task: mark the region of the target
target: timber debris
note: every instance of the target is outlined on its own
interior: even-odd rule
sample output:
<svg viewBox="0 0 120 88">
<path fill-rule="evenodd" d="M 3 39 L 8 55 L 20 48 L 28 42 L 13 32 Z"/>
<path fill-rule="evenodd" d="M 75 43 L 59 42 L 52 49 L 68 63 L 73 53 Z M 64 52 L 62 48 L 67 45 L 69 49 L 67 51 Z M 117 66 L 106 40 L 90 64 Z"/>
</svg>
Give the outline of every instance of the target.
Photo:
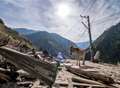
<svg viewBox="0 0 120 88">
<path fill-rule="evenodd" d="M 69 61 L 68 63 L 62 63 L 62 65 L 58 66 L 60 65 L 56 62 L 55 61 L 53 62 L 49 60 L 41 59 L 35 59 L 35 57 L 27 54 L 22 53 L 13 49 L 12 49 L 5 47 L 0 47 L 0 53 L 1 57 L 0 58 L 3 59 L 0 66 L 0 88 L 10 88 L 11 85 L 11 88 L 120 88 L 118 87 L 113 86 L 114 83 L 117 83 L 111 77 L 100 74 L 93 72 L 89 71 L 85 71 L 80 68 L 75 68 L 71 66 L 73 65 L 68 65 Z M 4 58 L 6 59 L 4 62 Z M 42 57 L 43 56 L 39 57 L 42 58 Z M 60 68 L 62 69 L 59 69 Z"/>
</svg>

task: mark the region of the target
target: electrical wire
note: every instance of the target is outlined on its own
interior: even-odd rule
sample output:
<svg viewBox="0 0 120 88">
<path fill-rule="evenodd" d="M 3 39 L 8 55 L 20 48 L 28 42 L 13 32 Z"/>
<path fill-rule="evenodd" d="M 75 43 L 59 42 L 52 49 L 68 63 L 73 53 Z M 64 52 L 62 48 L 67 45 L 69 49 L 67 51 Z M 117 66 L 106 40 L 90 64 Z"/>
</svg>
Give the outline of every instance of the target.
<svg viewBox="0 0 120 88">
<path fill-rule="evenodd" d="M 80 38 L 84 36 L 87 30 L 88 29 L 84 29 L 84 30 L 80 36 Z"/>
</svg>

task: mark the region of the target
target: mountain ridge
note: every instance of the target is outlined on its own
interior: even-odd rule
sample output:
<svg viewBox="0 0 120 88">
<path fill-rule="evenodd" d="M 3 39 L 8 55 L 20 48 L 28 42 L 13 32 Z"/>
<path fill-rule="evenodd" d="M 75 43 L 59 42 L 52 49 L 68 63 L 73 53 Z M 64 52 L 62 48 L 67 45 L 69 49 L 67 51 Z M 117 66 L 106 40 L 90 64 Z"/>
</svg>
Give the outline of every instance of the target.
<svg viewBox="0 0 120 88">
<path fill-rule="evenodd" d="M 98 49 L 101 53 L 100 57 L 102 62 L 109 63 L 115 63 L 115 64 L 119 62 L 120 62 L 120 23 L 119 23 L 115 25 L 114 25 L 105 31 L 104 32 L 104 33 L 95 40 L 93 44 L 94 48 L 94 54 Z"/>
<path fill-rule="evenodd" d="M 14 28 L 15 32 L 16 31 L 21 35 L 26 35 L 31 34 L 37 32 L 37 31 L 31 29 L 25 28 Z"/>
<path fill-rule="evenodd" d="M 32 43 L 40 49 L 45 50 L 47 50 L 51 55 L 56 56 L 58 52 L 62 52 L 65 56 L 69 56 L 70 52 L 69 54 L 69 49 L 71 45 L 77 46 L 76 45 L 76 44 L 69 40 L 63 37 L 58 34 L 54 33 L 50 33 L 45 31 L 38 31 L 33 33 L 25 35 L 24 36 L 32 41 Z"/>
</svg>

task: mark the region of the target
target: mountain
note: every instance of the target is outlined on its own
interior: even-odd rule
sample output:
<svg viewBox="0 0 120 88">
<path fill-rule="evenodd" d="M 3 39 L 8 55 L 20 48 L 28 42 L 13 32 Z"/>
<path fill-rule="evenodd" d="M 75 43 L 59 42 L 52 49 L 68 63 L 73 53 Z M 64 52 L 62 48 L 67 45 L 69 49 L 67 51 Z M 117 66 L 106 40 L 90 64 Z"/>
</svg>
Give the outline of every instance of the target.
<svg viewBox="0 0 120 88">
<path fill-rule="evenodd" d="M 111 63 L 115 63 L 115 64 L 119 62 L 120 62 L 120 23 L 117 24 L 111 27 L 103 33 L 100 37 L 95 40 L 93 44 L 94 46 L 94 54 L 98 49 L 101 53 L 100 57 L 102 62 Z"/>
<path fill-rule="evenodd" d="M 85 49 L 89 47 L 89 42 L 80 42 L 75 44 L 80 48 Z"/>
<path fill-rule="evenodd" d="M 32 47 L 32 45 L 30 41 L 23 37 L 24 36 L 19 35 L 19 33 L 14 30 L 6 25 L 2 19 L 0 19 L 0 36 L 1 40 L 3 38 L 5 38 L 9 36 L 10 39 L 9 44 L 15 44 L 20 42 L 25 43 L 28 47 Z"/>
<path fill-rule="evenodd" d="M 76 46 L 73 42 L 60 36 L 60 35 L 53 33 L 49 33 L 45 31 L 41 31 L 27 35 L 26 36 L 27 38 L 31 40 L 33 44 L 37 46 L 39 49 L 46 50 L 52 55 L 56 56 L 58 52 L 62 52 L 65 56 L 69 56 L 69 49 L 71 44 Z"/>
<path fill-rule="evenodd" d="M 16 31 L 21 35 L 26 35 L 31 34 L 37 32 L 35 31 L 30 29 L 24 28 L 14 28 L 15 32 Z"/>
</svg>

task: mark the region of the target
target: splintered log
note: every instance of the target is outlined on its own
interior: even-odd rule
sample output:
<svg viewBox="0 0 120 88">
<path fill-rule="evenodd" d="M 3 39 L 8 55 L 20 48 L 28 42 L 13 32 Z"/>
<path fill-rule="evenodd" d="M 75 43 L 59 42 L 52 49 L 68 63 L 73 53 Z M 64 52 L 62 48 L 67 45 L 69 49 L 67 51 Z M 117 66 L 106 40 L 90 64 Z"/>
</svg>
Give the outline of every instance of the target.
<svg viewBox="0 0 120 88">
<path fill-rule="evenodd" d="M 72 76 L 72 81 L 77 84 L 81 83 L 80 84 L 85 84 L 89 85 L 93 88 L 116 88 L 114 87 L 111 85 L 112 86 L 106 85 L 104 84 L 99 82 L 87 79 L 83 78 L 79 77 L 81 78 L 73 77 Z M 76 86 L 77 86 L 77 85 L 76 84 Z M 84 85 L 82 85 L 82 86 L 83 86 Z"/>
<path fill-rule="evenodd" d="M 72 77 L 72 81 L 75 82 L 82 83 L 91 84 L 100 85 L 104 85 L 102 83 L 95 81 L 83 78 L 79 77 L 80 78 L 74 77 Z"/>
<path fill-rule="evenodd" d="M 110 77 L 100 74 L 86 71 L 80 70 L 82 69 L 75 68 L 68 66 L 70 67 L 66 66 L 67 70 L 72 73 L 76 75 L 80 76 L 84 77 L 83 76 L 88 78 L 91 79 L 96 80 L 102 82 L 106 84 L 110 84 L 114 83 L 114 80 Z"/>
<path fill-rule="evenodd" d="M 54 82 L 56 77 L 57 67 L 58 65 L 57 64 L 53 64 L 46 62 L 41 61 L 29 56 L 26 54 L 21 53 L 15 50 L 5 47 L 0 47 L 0 54 L 4 56 L 7 60 L 19 68 L 23 69 L 24 70 L 30 74 L 32 76 L 38 78 L 42 80 L 47 84 L 51 86 Z"/>
<path fill-rule="evenodd" d="M 75 87 L 76 88 L 90 88 L 88 87 L 95 88 L 114 88 L 116 87 L 111 87 L 102 85 L 90 84 L 84 83 L 80 83 L 72 82 L 73 88 Z M 57 83 L 52 87 L 55 88 L 65 88 L 63 87 L 68 88 L 69 88 L 70 83 L 62 82 L 58 83 Z"/>
</svg>

